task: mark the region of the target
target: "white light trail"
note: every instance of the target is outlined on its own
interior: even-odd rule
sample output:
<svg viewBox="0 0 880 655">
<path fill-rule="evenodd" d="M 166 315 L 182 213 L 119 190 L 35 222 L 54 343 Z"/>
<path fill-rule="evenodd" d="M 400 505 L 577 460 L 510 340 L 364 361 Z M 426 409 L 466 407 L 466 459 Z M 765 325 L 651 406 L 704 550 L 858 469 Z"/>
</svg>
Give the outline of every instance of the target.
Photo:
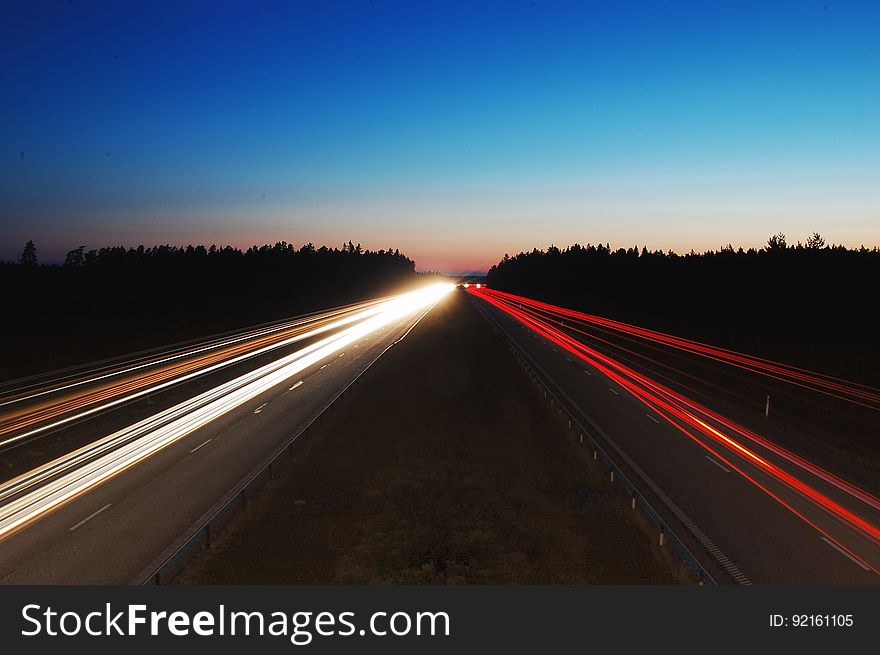
<svg viewBox="0 0 880 655">
<path fill-rule="evenodd" d="M 362 321 L 283 358 L 139 422 L 34 470 L 0 486 L 0 502 L 9 499 L 0 509 L 0 537 L 39 517 L 198 429 L 360 339 L 406 316 L 431 306 L 447 294 L 455 285 L 437 284 L 396 297 L 362 313 Z"/>
<path fill-rule="evenodd" d="M 190 357 L 221 348 L 233 345 L 323 320 L 335 315 L 348 313 L 380 303 L 382 299 L 359 303 L 355 306 L 348 306 L 277 325 L 249 331 L 225 338 L 195 345 L 180 352 L 167 351 L 166 355 L 154 355 L 159 358 L 137 364 L 131 363 L 128 367 L 104 372 L 95 371 L 90 377 L 46 389 L 26 395 L 0 401 L 0 407 L 21 403 L 46 395 L 54 394 L 80 386 L 89 385 L 111 378 L 158 366 L 183 358 Z M 143 360 L 146 356 L 131 361 Z M 104 366 L 103 371 L 110 367 Z M 272 347 L 279 347 L 274 343 Z"/>
<path fill-rule="evenodd" d="M 113 400 L 67 416 L 63 418 L 5 439 L 0 441 L 0 448 L 69 423 L 106 410 L 116 406 L 159 391 L 168 387 L 265 353 L 312 337 L 376 314 L 382 310 L 380 304 L 331 323 L 281 341 L 191 372 L 125 395 Z"/>
</svg>

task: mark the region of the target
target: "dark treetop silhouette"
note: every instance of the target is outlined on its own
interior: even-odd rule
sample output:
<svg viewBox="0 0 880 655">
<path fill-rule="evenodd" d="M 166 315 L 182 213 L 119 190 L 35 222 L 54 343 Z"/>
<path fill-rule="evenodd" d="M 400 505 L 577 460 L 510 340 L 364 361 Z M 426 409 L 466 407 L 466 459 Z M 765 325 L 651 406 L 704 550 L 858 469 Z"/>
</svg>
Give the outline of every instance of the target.
<svg viewBox="0 0 880 655">
<path fill-rule="evenodd" d="M 230 247 L 200 246 L 108 247 L 90 250 L 80 247 L 68 252 L 64 265 L 38 265 L 34 242 L 28 242 L 18 264 L 0 263 L 0 285 L 8 318 L 0 324 L 0 381 L 34 373 L 245 326 L 370 297 L 415 280 L 414 262 L 395 249 L 369 251 L 349 241 L 340 248 L 316 247 L 310 243 L 298 248 L 285 242 L 242 250 Z"/>
<path fill-rule="evenodd" d="M 836 374 L 870 384 L 878 381 L 880 354 L 876 348 L 877 310 L 877 283 L 880 278 L 880 248 L 851 248 L 826 244 L 820 235 L 813 233 L 805 244 L 787 245 L 784 234 L 773 235 L 764 248 L 743 250 L 727 246 L 718 251 L 682 254 L 634 248 L 612 250 L 606 245 L 574 245 L 564 249 L 553 246 L 504 258 L 488 272 L 487 283 L 494 288 L 609 317 Z"/>
</svg>

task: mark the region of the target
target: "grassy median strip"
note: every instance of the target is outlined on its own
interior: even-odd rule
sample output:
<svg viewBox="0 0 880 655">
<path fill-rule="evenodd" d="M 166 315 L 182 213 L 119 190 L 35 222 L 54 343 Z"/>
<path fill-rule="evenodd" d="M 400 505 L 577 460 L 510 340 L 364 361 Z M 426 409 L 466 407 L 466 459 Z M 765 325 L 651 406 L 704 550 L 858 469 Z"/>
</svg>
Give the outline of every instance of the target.
<svg viewBox="0 0 880 655">
<path fill-rule="evenodd" d="M 195 559 L 179 581 L 190 583 L 522 583 L 579 583 L 612 584 L 674 583 L 683 576 L 658 549 L 619 494 L 575 446 L 517 366 L 505 345 L 462 293 L 455 293 L 436 307 L 317 431 L 298 451 L 294 459 L 243 513 L 234 518 L 213 549 Z"/>
</svg>

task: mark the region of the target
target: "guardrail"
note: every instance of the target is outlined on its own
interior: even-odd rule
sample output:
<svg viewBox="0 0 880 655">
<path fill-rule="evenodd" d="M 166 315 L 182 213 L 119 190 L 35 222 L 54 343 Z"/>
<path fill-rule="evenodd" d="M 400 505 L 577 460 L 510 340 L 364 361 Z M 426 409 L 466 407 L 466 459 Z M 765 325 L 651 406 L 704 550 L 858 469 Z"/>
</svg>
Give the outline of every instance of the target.
<svg viewBox="0 0 880 655">
<path fill-rule="evenodd" d="M 474 299 L 475 304 L 484 317 L 505 336 L 516 360 L 526 371 L 533 382 L 543 391 L 551 406 L 557 408 L 559 415 L 568 419 L 568 427 L 579 432 L 580 442 L 592 446 L 594 460 L 601 458 L 610 471 L 610 481 L 619 482 L 630 495 L 632 502 L 632 509 L 642 508 L 647 516 L 659 529 L 658 543 L 661 547 L 667 542 L 676 550 L 684 562 L 697 576 L 700 583 L 718 584 L 705 568 L 609 454 L 584 426 L 578 421 L 574 414 L 559 397 L 548 383 L 549 377 L 513 338 L 503 326 Z M 674 509 L 670 508 L 671 513 L 675 513 Z"/>
<path fill-rule="evenodd" d="M 375 370 L 375 365 L 389 350 L 402 341 L 434 305 L 431 305 L 407 330 L 404 334 L 386 347 L 361 370 L 356 376 L 317 411 L 219 501 L 204 514 L 182 535 L 132 580 L 131 585 L 157 585 L 169 582 L 179 573 L 193 554 L 203 548 L 210 548 L 213 539 L 225 523 L 229 521 L 236 512 L 246 507 L 248 501 L 265 483 L 273 478 L 274 471 L 280 466 L 282 457 L 292 455 L 295 442 L 318 424 L 327 412 L 343 400 L 345 394 L 359 382 L 367 372 Z"/>
</svg>

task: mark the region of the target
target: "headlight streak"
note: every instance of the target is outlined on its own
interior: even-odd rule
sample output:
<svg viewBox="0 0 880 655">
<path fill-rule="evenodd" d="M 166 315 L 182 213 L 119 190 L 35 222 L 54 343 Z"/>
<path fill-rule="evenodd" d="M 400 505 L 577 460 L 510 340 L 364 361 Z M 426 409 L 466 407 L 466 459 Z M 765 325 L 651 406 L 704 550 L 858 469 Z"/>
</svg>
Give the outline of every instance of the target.
<svg viewBox="0 0 880 655">
<path fill-rule="evenodd" d="M 103 380 L 127 374 L 187 357 L 248 341 L 306 325 L 367 308 L 384 300 L 379 299 L 333 309 L 281 324 L 261 329 L 251 330 L 226 338 L 200 343 L 188 349 L 175 349 L 166 352 L 170 354 L 155 353 L 152 360 L 149 356 L 140 357 L 127 364 L 121 363 L 111 366 L 102 367 L 85 377 L 74 382 L 52 385 L 42 390 L 0 401 L 0 407 L 21 403 L 43 396 L 57 393 L 81 386 L 94 384 Z M 14 390 L 3 395 L 16 394 Z M 68 379 L 76 375 L 61 378 Z M 135 360 L 142 363 L 135 364 Z"/>
<path fill-rule="evenodd" d="M 114 476 L 180 439 L 358 340 L 405 317 L 435 304 L 455 286 L 446 284 L 436 284 L 416 291 L 397 296 L 362 314 L 361 321 L 303 349 L 140 422 L 0 486 L 0 499 L 10 499 L 0 509 L 0 538 Z"/>
<path fill-rule="evenodd" d="M 147 395 L 188 380 L 298 342 L 337 328 L 363 319 L 381 311 L 380 306 L 376 306 L 355 313 L 346 317 L 257 349 L 247 351 L 231 358 L 226 358 L 206 366 L 195 365 L 196 369 L 155 384 L 149 384 L 145 388 L 126 394 L 128 387 L 118 387 L 107 392 L 96 394 L 85 401 L 81 401 L 71 406 L 56 406 L 54 415 L 63 414 L 84 404 L 89 408 L 74 414 L 69 414 L 53 422 L 41 424 L 34 428 L 14 435 L 0 441 L 0 448 L 31 438 L 39 434 Z M 32 424 L 46 419 L 38 413 L 26 417 L 22 425 Z M 0 434 L 19 428 L 20 423 L 0 428 Z M 96 404 L 107 397 L 112 397 L 120 393 L 124 394 L 108 402 Z"/>
<path fill-rule="evenodd" d="M 340 335 L 335 335 L 317 343 L 306 347 L 285 357 L 216 387 L 179 404 L 151 416 L 130 426 L 39 467 L 0 486 L 0 501 L 20 491 L 25 486 L 37 483 L 64 470 L 72 468 L 106 451 L 118 447 L 121 442 L 137 438 L 171 420 L 182 416 L 234 391 L 266 374 L 270 373 L 331 342 Z"/>
<path fill-rule="evenodd" d="M 876 563 L 868 562 L 805 514 L 720 452 L 698 437 L 696 433 L 731 451 L 765 473 L 776 483 L 792 491 L 825 513 L 837 523 L 862 536 L 876 547 L 880 544 L 880 528 L 755 452 L 722 429 L 752 441 L 847 494 L 872 510 L 880 509 L 880 500 L 868 493 L 760 436 L 731 420 L 710 410 L 580 342 L 551 324 L 546 316 L 528 309 L 534 305 L 546 305 L 521 297 L 486 289 L 478 292 L 471 289 L 467 291 L 505 312 L 550 341 L 599 370 L 634 396 L 673 426 L 816 529 L 857 560 L 875 572 L 879 572 Z M 721 429 L 712 425 L 710 421 L 717 423 Z"/>
</svg>

